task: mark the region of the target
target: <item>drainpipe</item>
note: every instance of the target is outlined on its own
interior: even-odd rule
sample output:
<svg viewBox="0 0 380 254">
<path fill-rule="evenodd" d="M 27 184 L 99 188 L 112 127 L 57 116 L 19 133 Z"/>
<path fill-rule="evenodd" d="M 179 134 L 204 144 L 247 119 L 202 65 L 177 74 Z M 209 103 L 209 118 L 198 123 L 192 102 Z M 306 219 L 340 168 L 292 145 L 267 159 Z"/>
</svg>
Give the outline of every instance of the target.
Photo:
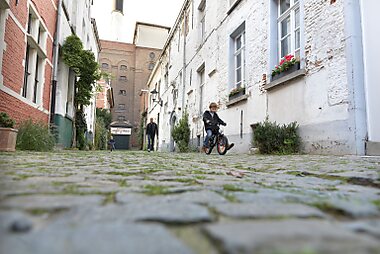
<svg viewBox="0 0 380 254">
<path fill-rule="evenodd" d="M 186 84 L 186 46 L 186 30 L 187 14 L 186 16 L 187 9 L 187 5 L 184 9 L 184 30 L 184 34 L 183 53 L 183 61 L 182 82 L 182 108 L 181 106 L 182 114 L 183 115 L 185 108 L 184 110 L 185 104 L 185 96 L 186 90 L 185 92 Z"/>
<path fill-rule="evenodd" d="M 346 39 L 347 72 L 347 77 L 348 87 L 350 91 L 350 98 L 349 111 L 351 124 L 354 128 L 355 142 L 354 140 L 355 150 L 356 155 L 365 155 L 365 143 L 367 135 L 367 127 L 366 108 L 364 67 L 363 49 L 361 21 L 361 13 L 359 0 L 348 0 L 344 2 L 345 25 Z"/>
<path fill-rule="evenodd" d="M 58 3 L 58 9 L 56 25 L 56 29 L 54 41 L 53 54 L 53 72 L 52 83 L 51 94 L 51 98 L 50 103 L 51 101 L 50 116 L 50 123 L 54 123 L 55 108 L 56 98 L 57 80 L 58 78 L 58 71 L 59 49 L 59 44 L 61 32 L 61 20 L 63 8 L 62 7 L 62 1 L 64 0 L 59 0 Z"/>
</svg>

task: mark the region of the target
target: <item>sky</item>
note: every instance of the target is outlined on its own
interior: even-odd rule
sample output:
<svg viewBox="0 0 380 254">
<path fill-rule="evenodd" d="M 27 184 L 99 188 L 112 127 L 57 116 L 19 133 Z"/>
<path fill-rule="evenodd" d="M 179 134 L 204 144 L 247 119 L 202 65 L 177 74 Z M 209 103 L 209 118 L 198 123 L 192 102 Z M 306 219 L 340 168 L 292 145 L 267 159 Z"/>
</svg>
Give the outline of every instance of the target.
<svg viewBox="0 0 380 254">
<path fill-rule="evenodd" d="M 112 4 L 113 0 L 94 0 L 94 4 L 92 12 L 92 15 L 96 20 L 100 38 L 107 40 L 115 40 L 123 42 L 132 43 L 134 30 L 136 21 L 172 27 L 176 19 L 184 1 L 185 0 L 124 0 L 124 16 L 112 16 Z M 113 24 L 121 24 L 118 31 L 115 29 Z"/>
</svg>

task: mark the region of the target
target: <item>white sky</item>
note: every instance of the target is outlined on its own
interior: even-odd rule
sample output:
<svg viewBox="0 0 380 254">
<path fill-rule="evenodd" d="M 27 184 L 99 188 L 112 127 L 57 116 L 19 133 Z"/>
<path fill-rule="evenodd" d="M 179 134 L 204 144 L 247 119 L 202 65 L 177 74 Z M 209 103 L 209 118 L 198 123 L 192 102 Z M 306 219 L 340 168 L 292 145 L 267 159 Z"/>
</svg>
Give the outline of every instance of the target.
<svg viewBox="0 0 380 254">
<path fill-rule="evenodd" d="M 116 22 L 123 23 L 116 32 L 112 24 L 115 24 L 115 20 L 112 19 L 112 4 L 113 0 L 94 0 L 93 12 L 92 16 L 96 19 L 100 38 L 108 40 L 117 40 L 123 42 L 132 43 L 134 30 L 136 21 L 172 27 L 173 26 L 184 0 L 124 0 L 124 17 Z"/>
</svg>

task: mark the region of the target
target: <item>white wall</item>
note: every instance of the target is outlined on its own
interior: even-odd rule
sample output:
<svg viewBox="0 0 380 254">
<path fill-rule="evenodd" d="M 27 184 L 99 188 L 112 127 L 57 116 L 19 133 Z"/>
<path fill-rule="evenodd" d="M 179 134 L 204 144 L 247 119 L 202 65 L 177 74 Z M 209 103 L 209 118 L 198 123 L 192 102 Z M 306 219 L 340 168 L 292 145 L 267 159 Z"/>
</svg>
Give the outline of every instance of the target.
<svg viewBox="0 0 380 254">
<path fill-rule="evenodd" d="M 380 55 L 380 35 L 378 26 L 380 23 L 380 17 L 377 12 L 380 8 L 380 2 L 376 0 L 361 0 L 362 27 L 363 35 L 364 62 L 365 70 L 365 80 L 367 108 L 368 137 L 369 141 L 380 142 L 380 119 L 379 115 L 380 103 L 379 97 L 380 93 L 380 82 L 377 74 L 378 70 Z"/>
<path fill-rule="evenodd" d="M 168 36 L 169 30 L 163 28 L 151 26 L 139 25 L 137 29 L 137 37 L 135 42 L 136 46 L 154 48 L 162 49 L 163 48 Z"/>
<path fill-rule="evenodd" d="M 172 87 L 162 96 L 168 107 L 165 114 L 159 113 L 165 117 L 165 126 L 159 126 L 162 136 L 170 137 L 170 112 L 174 112 L 180 118 L 184 110 L 181 105 L 186 105 L 190 116 L 190 126 L 193 138 L 204 133 L 201 115 L 211 101 L 220 104 L 219 116 L 228 124 L 224 131 L 231 141 L 237 144 L 233 151 L 238 152 L 247 152 L 251 146 L 253 132 L 251 125 L 263 121 L 266 117 L 281 124 L 295 121 L 299 122 L 304 151 L 313 153 L 356 154 L 355 135 L 350 131 L 356 129 L 354 114 L 350 113 L 351 98 L 353 97 L 348 85 L 345 33 L 344 3 L 338 1 L 334 4 L 324 1 L 301 0 L 302 12 L 303 49 L 301 55 L 306 75 L 270 90 L 262 92 L 263 74 L 267 74 L 269 80 L 273 59 L 277 54 L 272 46 L 276 44 L 273 28 L 277 26 L 277 17 L 271 16 L 274 1 L 252 1 L 244 0 L 227 16 L 229 8 L 228 1 L 208 0 L 206 4 L 206 34 L 204 42 L 200 38 L 200 13 L 197 8 L 201 0 L 190 1 L 190 15 L 189 32 L 186 38 L 186 48 L 184 53 L 184 34 L 178 30 L 183 27 L 181 21 L 172 33 L 165 55 L 161 60 L 164 67 L 164 62 L 169 61 L 169 83 L 175 82 L 179 98 L 172 104 Z M 247 100 L 233 105 L 228 105 L 228 97 L 231 87 L 231 62 L 230 35 L 245 22 L 246 50 L 245 49 L 246 67 L 245 84 L 248 96 Z M 206 82 L 204 89 L 203 108 L 199 111 L 199 76 L 197 71 L 201 65 L 205 64 Z M 179 80 L 181 71 L 185 77 L 185 82 Z M 187 70 L 183 71 L 184 56 Z"/>
</svg>

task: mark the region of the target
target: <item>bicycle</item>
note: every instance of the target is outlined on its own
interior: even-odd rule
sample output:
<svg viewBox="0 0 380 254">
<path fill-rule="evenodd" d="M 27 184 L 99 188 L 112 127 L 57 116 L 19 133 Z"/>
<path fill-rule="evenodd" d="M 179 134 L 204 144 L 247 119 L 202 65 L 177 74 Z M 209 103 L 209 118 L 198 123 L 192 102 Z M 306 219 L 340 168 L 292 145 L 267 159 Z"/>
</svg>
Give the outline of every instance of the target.
<svg viewBox="0 0 380 254">
<path fill-rule="evenodd" d="M 230 148 L 229 145 L 227 137 L 223 134 L 223 131 L 218 128 L 218 130 L 217 131 L 213 131 L 213 133 L 209 140 L 208 139 L 208 144 L 204 151 L 207 155 L 211 154 L 212 151 L 215 146 L 217 146 L 217 150 L 220 155 L 225 155 L 229 149 Z"/>
</svg>

